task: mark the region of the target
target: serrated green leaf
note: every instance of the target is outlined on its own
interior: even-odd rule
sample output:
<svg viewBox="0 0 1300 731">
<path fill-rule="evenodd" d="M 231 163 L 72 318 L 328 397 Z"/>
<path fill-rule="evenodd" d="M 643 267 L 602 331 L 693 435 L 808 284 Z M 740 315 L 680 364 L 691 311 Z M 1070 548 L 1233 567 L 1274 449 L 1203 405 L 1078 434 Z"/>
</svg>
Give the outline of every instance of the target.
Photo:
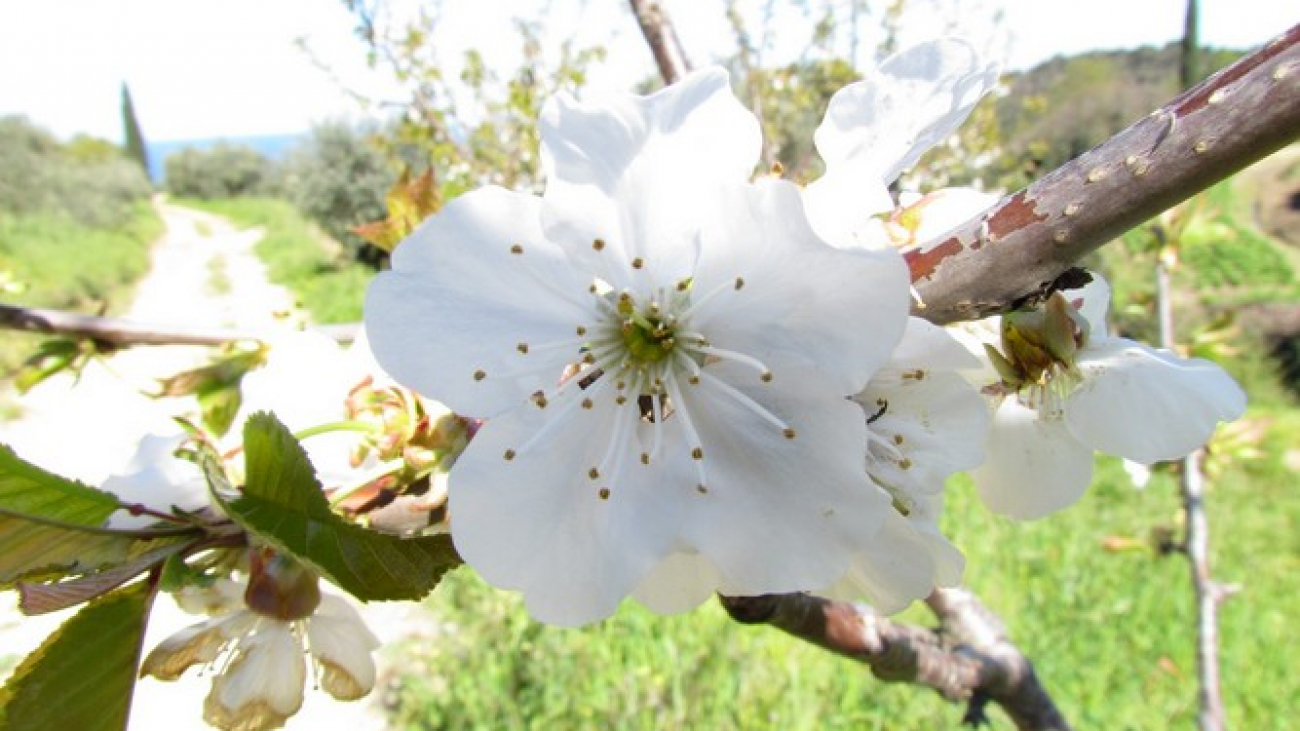
<svg viewBox="0 0 1300 731">
<path fill-rule="evenodd" d="M 112 593 L 88 605 L 66 622 L 18 666 L 0 693 L 0 727 L 8 731 L 48 731 L 52 729 L 75 729 L 79 731 L 123 731 L 126 727 L 147 616 L 153 597 L 153 591 L 143 583 Z"/>
<path fill-rule="evenodd" d="M 249 418 L 244 429 L 244 442 L 246 483 L 240 496 L 230 500 L 230 489 L 214 464 L 206 470 L 215 495 L 229 514 L 253 534 L 270 545 L 305 562 L 340 587 L 362 600 L 418 599 L 433 589 L 446 571 L 462 563 L 447 535 L 406 538 L 380 533 L 349 523 L 332 511 L 305 453 L 289 431 L 270 414 L 258 413 Z"/>
<path fill-rule="evenodd" d="M 125 560 L 134 541 L 133 537 L 85 530 L 98 528 L 119 506 L 118 500 L 110 494 L 53 474 L 22 460 L 8 447 L 0 445 L 0 587 L 6 587 L 15 580 L 47 573 L 56 575 L 88 570 Z"/>
</svg>

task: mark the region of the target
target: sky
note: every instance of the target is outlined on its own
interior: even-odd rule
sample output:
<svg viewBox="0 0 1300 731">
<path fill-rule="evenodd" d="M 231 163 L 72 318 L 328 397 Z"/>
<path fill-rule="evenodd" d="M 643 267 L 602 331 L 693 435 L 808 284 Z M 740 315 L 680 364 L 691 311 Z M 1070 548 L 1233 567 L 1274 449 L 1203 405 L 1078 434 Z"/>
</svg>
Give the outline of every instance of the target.
<svg viewBox="0 0 1300 731">
<path fill-rule="evenodd" d="M 392 82 L 366 69 L 364 47 L 353 33 L 354 21 L 339 0 L 0 0 L 0 115 L 22 114 L 64 139 L 82 133 L 120 141 L 120 84 L 128 82 L 145 136 L 158 141 L 302 132 L 316 120 L 361 117 L 365 113 L 337 82 L 380 96 L 391 92 Z M 1185 0 L 911 0 L 902 31 L 904 42 L 954 32 L 968 36 L 1011 69 L 1025 69 L 1054 55 L 1164 43 L 1181 36 Z M 511 19 L 521 14 L 544 17 L 550 53 L 566 38 L 579 46 L 604 44 L 610 55 L 592 74 L 593 93 L 628 88 L 656 71 L 624 0 L 443 0 L 438 49 L 453 75 L 465 48 L 479 47 L 489 63 L 511 64 L 520 57 Z M 1202 42 L 1217 47 L 1253 48 L 1300 22 L 1300 4 L 1290 0 L 1202 0 Z M 672 16 L 689 56 L 698 67 L 731 54 L 735 42 L 724 15 L 724 0 L 659 0 Z M 757 37 L 767 62 L 796 58 L 806 45 L 808 24 L 792 3 L 778 3 L 769 35 Z M 739 0 L 753 28 L 760 24 L 761 0 Z M 396 14 L 411 12 L 418 0 L 388 0 Z M 872 17 L 864 18 L 860 48 L 870 50 Z M 302 38 L 334 75 L 325 72 L 296 43 Z M 869 66 L 872 60 L 864 50 L 859 66 Z M 847 50 L 848 33 L 842 33 L 838 45 Z M 814 6 L 834 0 L 812 0 Z"/>
</svg>

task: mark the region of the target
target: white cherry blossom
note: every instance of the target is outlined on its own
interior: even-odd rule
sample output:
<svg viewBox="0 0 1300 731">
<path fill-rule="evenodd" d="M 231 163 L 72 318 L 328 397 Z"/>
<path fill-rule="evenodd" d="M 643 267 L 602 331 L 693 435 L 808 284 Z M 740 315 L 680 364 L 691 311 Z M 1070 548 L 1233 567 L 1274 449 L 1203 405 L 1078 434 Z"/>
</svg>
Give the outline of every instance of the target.
<svg viewBox="0 0 1300 731">
<path fill-rule="evenodd" d="M 337 700 L 356 700 L 370 693 L 376 676 L 373 653 L 380 644 L 356 610 L 344 598 L 322 593 L 319 605 L 304 619 L 284 620 L 258 613 L 239 602 L 240 607 L 184 629 L 167 638 L 151 651 L 142 664 L 141 674 L 172 682 L 194 665 L 214 666 L 212 688 L 204 703 L 204 719 L 218 728 L 245 731 L 280 728 L 302 705 L 307 677 L 306 656 L 313 664 L 318 685 Z M 244 584 L 220 578 L 215 595 L 223 600 L 243 594 Z"/>
<path fill-rule="evenodd" d="M 1094 450 L 1144 464 L 1182 458 L 1210 439 L 1219 422 L 1236 419 L 1244 412 L 1247 397 L 1233 379 L 1216 364 L 1200 358 L 1188 359 L 1126 339 L 1107 335 L 1105 319 L 1110 289 L 1098 276 L 1083 289 L 1063 292 L 1085 326 L 1078 336 L 1079 343 L 1070 363 L 1058 363 L 1046 369 L 1033 381 L 1008 390 L 996 406 L 985 464 L 973 473 L 983 500 L 994 510 L 1018 518 L 1037 518 L 1074 503 L 1091 481 Z"/>
<path fill-rule="evenodd" d="M 828 585 L 846 572 L 853 536 L 873 533 L 890 512 L 889 497 L 864 474 L 865 419 L 846 397 L 861 390 L 901 337 L 908 305 L 906 268 L 895 251 L 841 251 L 826 245 L 808 225 L 799 188 L 780 180 L 749 181 L 760 154 L 759 124 L 730 93 L 726 72 L 708 69 L 653 95 L 584 105 L 563 96 L 546 104 L 541 121 L 547 189 L 541 198 L 488 187 L 453 200 L 396 249 L 392 271 L 379 275 L 367 295 L 365 323 L 378 361 L 402 383 L 485 423 L 448 478 L 453 534 L 460 554 L 492 584 L 522 591 L 534 617 L 572 626 L 609 616 L 629 593 L 660 612 L 688 609 L 716 591 L 741 595 L 796 591 Z"/>
</svg>

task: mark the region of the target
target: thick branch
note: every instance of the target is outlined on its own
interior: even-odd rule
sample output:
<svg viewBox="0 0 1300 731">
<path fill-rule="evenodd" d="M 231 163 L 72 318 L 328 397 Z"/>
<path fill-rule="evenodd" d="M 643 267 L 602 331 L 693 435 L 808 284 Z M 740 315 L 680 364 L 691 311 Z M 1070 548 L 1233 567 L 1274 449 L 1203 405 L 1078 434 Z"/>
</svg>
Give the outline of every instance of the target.
<svg viewBox="0 0 1300 731">
<path fill-rule="evenodd" d="M 929 687 L 951 702 L 967 702 L 966 722 L 976 724 L 983 720 L 983 707 L 989 700 L 1001 706 L 1018 728 L 1027 731 L 1067 731 L 1071 729 L 1038 681 L 1029 660 L 1011 643 L 1001 622 L 971 593 L 962 589 L 939 589 L 926 601 L 941 622 L 938 631 L 898 624 L 862 605 L 833 601 L 804 594 L 768 595 L 756 597 L 721 597 L 722 604 L 736 621 L 752 624 L 767 624 L 822 648 L 868 665 L 875 676 L 887 682 L 905 682 Z"/>
<path fill-rule="evenodd" d="M 1300 137 L 1300 25 L 1197 86 L 1099 146 L 1001 201 L 940 239 L 905 252 L 922 302 L 915 313 L 937 323 L 973 319 L 1005 311 L 1049 294 L 1053 281 L 1077 260 L 1128 229 L 1286 145 Z"/>
<path fill-rule="evenodd" d="M 123 319 L 83 315 L 65 312 L 0 304 L 0 329 L 7 329 L 86 338 L 109 345 L 122 347 L 136 345 L 200 345 L 213 346 L 243 340 L 264 340 L 272 333 L 265 330 L 242 330 L 219 328 L 168 327 Z M 317 326 L 321 331 L 339 341 L 349 341 L 354 338 L 358 326 L 354 324 L 343 325 Z"/>
<path fill-rule="evenodd" d="M 645 0 L 630 0 L 630 5 L 645 39 L 653 54 L 662 79 L 666 85 L 673 84 L 689 73 L 692 67 L 667 13 L 659 4 Z"/>
</svg>

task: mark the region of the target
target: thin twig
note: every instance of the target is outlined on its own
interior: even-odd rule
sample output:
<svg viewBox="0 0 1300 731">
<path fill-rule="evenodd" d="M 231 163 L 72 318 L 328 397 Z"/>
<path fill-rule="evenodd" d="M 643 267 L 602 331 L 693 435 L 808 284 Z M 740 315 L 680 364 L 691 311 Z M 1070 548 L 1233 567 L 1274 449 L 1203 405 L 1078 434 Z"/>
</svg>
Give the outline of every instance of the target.
<svg viewBox="0 0 1300 731">
<path fill-rule="evenodd" d="M 647 44 L 650 48 L 663 81 L 668 86 L 678 81 L 691 71 L 692 67 L 674 27 L 666 11 L 657 3 L 644 0 L 629 0 L 631 8 Z"/>
<path fill-rule="evenodd" d="M 1026 188 L 1008 196 L 939 239 L 905 252 L 921 302 L 914 314 L 941 324 L 1004 312 L 1048 296 L 1056 279 L 1082 257 L 1131 227 L 1300 138 L 1300 24 L 1082 156 L 1058 168 Z"/>
<path fill-rule="evenodd" d="M 188 345 L 217 346 L 232 342 L 269 339 L 275 331 L 216 328 L 172 327 L 117 318 L 84 315 L 54 310 L 31 308 L 0 304 L 0 329 L 7 329 L 84 338 L 115 347 L 142 345 Z M 340 342 L 348 342 L 355 338 L 360 324 L 349 324 L 313 326 L 318 330 Z"/>
<path fill-rule="evenodd" d="M 804 594 L 769 595 L 754 597 L 719 597 L 732 618 L 745 624 L 767 624 L 827 650 L 867 665 L 875 676 L 883 681 L 909 683 L 928 687 L 950 702 L 968 704 L 964 721 L 975 726 L 984 721 L 984 706 L 990 701 L 1001 707 L 1022 731 L 1067 731 L 1071 728 L 1039 682 L 1028 659 L 1009 640 L 1002 622 L 970 592 L 963 589 L 937 589 L 926 602 L 941 623 L 937 630 L 894 623 L 864 605 L 835 601 Z"/>
</svg>

